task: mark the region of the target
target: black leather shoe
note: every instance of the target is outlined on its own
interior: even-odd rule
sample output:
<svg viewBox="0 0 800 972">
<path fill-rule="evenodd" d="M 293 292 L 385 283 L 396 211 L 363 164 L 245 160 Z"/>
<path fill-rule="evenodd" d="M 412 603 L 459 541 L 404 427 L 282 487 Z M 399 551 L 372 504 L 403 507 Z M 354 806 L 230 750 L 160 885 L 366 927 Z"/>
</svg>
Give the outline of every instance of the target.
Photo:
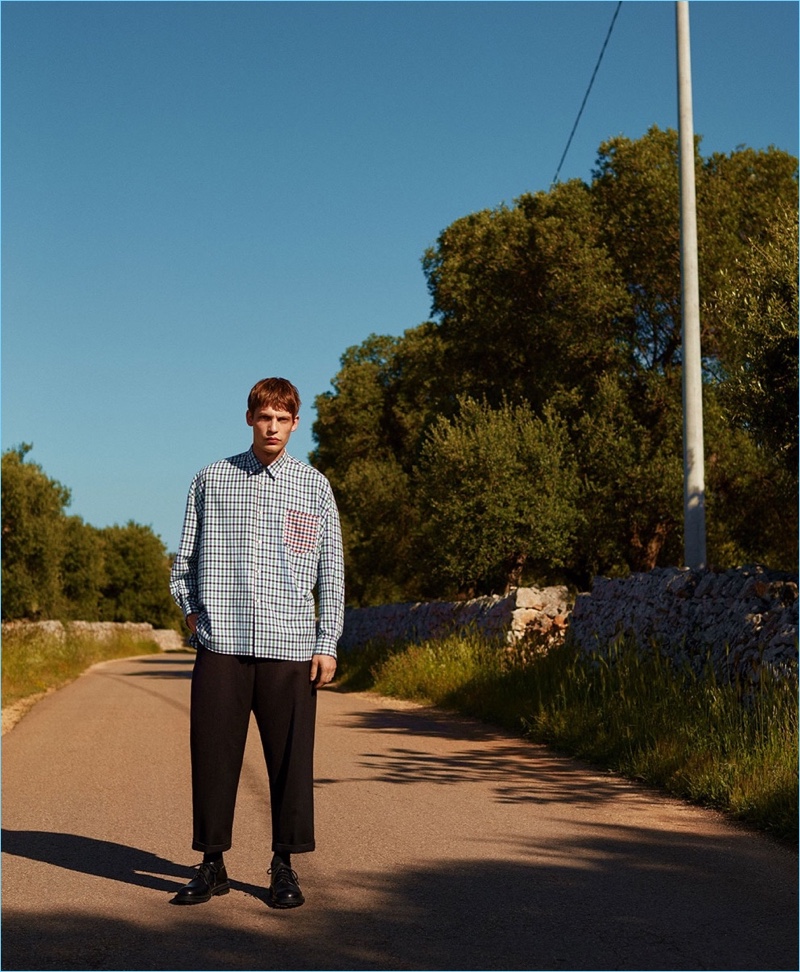
<svg viewBox="0 0 800 972">
<path fill-rule="evenodd" d="M 178 904 L 190 904 L 207 902 L 214 895 L 228 894 L 230 887 L 224 862 L 204 862 L 197 866 L 198 875 L 179 891 L 173 901 Z"/>
<path fill-rule="evenodd" d="M 270 870 L 271 879 L 269 893 L 269 904 L 275 908 L 293 908 L 302 905 L 305 900 L 298 883 L 297 875 L 288 865 L 280 864 Z"/>
</svg>

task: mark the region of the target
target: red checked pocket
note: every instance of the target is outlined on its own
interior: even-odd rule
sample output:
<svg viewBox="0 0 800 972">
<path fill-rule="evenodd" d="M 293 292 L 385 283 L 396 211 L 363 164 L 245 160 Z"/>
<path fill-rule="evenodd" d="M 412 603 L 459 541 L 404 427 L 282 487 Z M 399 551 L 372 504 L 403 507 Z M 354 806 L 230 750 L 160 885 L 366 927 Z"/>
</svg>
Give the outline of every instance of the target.
<svg viewBox="0 0 800 972">
<path fill-rule="evenodd" d="M 284 543 L 293 554 L 300 554 L 312 552 L 316 548 L 319 532 L 319 517 L 298 511 L 292 510 L 287 510 L 285 515 L 284 530 Z"/>
</svg>

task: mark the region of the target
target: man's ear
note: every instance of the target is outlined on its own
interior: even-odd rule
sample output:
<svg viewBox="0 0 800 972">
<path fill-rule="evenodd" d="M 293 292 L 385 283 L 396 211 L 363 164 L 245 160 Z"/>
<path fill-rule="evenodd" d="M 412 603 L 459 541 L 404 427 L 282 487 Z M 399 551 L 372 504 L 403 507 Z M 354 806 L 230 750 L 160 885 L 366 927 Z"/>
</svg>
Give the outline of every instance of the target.
<svg viewBox="0 0 800 972">
<path fill-rule="evenodd" d="M 246 422 L 248 426 L 252 427 L 254 423 L 253 421 L 253 417 L 249 409 L 246 413 Z"/>
<path fill-rule="evenodd" d="M 299 413 L 297 413 L 294 418 L 292 427 L 291 431 L 293 432 L 297 427 L 299 422 L 299 417 L 300 419 Z"/>
</svg>

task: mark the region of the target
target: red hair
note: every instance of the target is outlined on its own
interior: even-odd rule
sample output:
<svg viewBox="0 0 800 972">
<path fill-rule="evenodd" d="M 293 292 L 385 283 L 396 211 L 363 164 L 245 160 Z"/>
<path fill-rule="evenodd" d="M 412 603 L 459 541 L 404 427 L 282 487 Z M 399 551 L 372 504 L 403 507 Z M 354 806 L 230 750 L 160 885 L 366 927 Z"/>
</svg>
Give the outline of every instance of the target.
<svg viewBox="0 0 800 972">
<path fill-rule="evenodd" d="M 261 380 L 254 385 L 248 396 L 248 412 L 253 416 L 260 408 L 271 407 L 278 410 L 290 412 L 293 418 L 297 416 L 301 403 L 297 388 L 285 378 L 274 377 Z"/>
</svg>

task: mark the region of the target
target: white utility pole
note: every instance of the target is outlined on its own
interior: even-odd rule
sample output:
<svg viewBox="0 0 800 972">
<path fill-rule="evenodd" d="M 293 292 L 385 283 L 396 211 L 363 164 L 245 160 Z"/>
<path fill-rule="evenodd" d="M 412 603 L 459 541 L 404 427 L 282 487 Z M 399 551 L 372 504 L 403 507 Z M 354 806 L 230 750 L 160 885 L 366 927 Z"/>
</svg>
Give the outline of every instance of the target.
<svg viewBox="0 0 800 972">
<path fill-rule="evenodd" d="M 701 360 L 695 176 L 695 157 L 692 104 L 688 0 L 676 0 L 680 183 L 680 241 L 683 389 L 684 491 L 684 559 L 686 567 L 703 569 L 706 565 L 705 493 L 702 395 L 702 364 Z"/>
</svg>

